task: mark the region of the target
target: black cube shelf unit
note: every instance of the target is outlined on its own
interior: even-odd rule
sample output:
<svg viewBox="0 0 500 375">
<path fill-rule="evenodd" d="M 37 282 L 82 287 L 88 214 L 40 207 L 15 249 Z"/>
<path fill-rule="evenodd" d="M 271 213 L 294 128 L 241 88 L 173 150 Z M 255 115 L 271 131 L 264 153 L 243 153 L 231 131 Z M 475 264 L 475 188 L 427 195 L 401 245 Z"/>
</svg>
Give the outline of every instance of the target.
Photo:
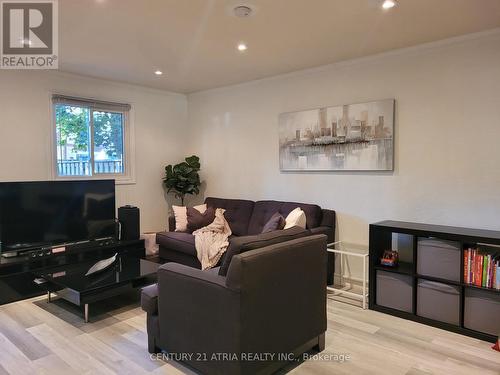
<svg viewBox="0 0 500 375">
<path fill-rule="evenodd" d="M 369 308 L 374 310 L 491 342 L 495 342 L 500 334 L 500 290 L 472 285 L 464 282 L 464 250 L 472 247 L 483 246 L 487 248 L 500 251 L 500 231 L 495 231 L 394 221 L 383 221 L 370 225 L 369 242 Z M 400 257 L 399 265 L 394 268 L 380 265 L 380 259 L 384 250 L 398 250 Z"/>
</svg>

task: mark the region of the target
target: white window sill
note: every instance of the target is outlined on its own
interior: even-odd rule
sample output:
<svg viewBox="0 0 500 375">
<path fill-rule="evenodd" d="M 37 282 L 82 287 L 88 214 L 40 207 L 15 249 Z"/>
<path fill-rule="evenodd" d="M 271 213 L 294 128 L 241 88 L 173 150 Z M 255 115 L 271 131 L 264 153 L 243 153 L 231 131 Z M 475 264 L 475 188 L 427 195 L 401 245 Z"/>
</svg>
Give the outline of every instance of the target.
<svg viewBox="0 0 500 375">
<path fill-rule="evenodd" d="M 135 179 L 121 179 L 119 180 L 115 179 L 115 184 L 118 185 L 132 185 L 136 184 L 136 183 Z"/>
</svg>

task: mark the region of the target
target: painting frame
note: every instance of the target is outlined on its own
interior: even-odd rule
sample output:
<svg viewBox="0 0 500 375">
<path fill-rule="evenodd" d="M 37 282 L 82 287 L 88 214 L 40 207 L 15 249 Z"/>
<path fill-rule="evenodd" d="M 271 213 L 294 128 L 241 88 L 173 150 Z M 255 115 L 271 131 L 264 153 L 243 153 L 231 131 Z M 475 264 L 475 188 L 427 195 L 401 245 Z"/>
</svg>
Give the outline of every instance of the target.
<svg viewBox="0 0 500 375">
<path fill-rule="evenodd" d="M 319 107 L 281 113 L 278 117 L 279 163 L 280 172 L 394 172 L 395 165 L 396 98 L 387 98 L 376 100 L 347 104 Z"/>
</svg>

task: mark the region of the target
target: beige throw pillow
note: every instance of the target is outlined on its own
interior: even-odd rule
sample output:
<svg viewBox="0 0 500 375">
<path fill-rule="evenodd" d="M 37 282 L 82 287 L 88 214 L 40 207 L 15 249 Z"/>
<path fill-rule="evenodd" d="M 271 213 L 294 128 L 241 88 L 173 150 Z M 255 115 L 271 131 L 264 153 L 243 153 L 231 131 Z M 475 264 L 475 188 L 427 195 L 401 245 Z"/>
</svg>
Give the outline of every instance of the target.
<svg viewBox="0 0 500 375">
<path fill-rule="evenodd" d="M 176 205 L 172 206 L 176 223 L 175 231 L 178 232 L 186 232 L 187 230 L 187 207 L 183 206 L 175 206 Z M 203 214 L 207 209 L 207 205 L 203 203 L 203 205 L 194 206 L 193 208 Z"/>
<path fill-rule="evenodd" d="M 285 220 L 285 225 L 284 229 L 286 229 L 290 228 L 294 226 L 297 226 L 305 229 L 306 227 L 306 217 L 304 211 L 300 209 L 302 208 L 297 207 L 289 213 Z"/>
</svg>

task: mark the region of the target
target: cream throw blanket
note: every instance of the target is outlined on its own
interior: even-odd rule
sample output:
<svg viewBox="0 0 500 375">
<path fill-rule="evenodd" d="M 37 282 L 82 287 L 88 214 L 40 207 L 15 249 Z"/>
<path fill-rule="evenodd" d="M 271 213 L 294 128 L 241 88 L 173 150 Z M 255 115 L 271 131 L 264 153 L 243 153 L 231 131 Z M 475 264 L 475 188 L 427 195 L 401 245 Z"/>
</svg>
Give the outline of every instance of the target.
<svg viewBox="0 0 500 375">
<path fill-rule="evenodd" d="M 215 212 L 215 218 L 213 222 L 207 226 L 199 229 L 193 232 L 195 239 L 195 244 L 197 255 L 203 270 L 214 267 L 227 249 L 229 243 L 228 238 L 232 233 L 230 228 L 224 216 L 225 209 L 218 208 Z"/>
</svg>

